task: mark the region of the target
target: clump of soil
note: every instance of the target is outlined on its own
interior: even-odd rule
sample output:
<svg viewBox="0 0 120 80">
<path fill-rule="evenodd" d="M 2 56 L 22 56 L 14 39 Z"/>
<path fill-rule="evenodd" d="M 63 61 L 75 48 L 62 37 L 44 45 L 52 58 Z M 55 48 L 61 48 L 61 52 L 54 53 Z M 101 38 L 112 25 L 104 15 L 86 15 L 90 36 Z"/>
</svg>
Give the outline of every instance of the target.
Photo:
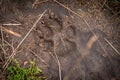
<svg viewBox="0 0 120 80">
<path fill-rule="evenodd" d="M 1 21 L 0 22 L 2 27 L 6 29 L 10 30 L 21 35 L 21 37 L 9 32 L 1 29 L 1 43 L 7 44 L 7 46 L 2 45 L 0 51 L 1 51 L 0 64 L 2 67 L 11 54 L 13 53 L 14 49 L 18 46 L 35 23 L 35 21 L 40 17 L 37 15 L 42 14 L 43 10 L 47 10 L 30 34 L 25 39 L 17 50 L 15 55 L 14 58 L 18 59 L 23 66 L 27 66 L 23 63 L 31 60 L 35 60 L 37 65 L 42 69 L 46 76 L 48 76 L 48 80 L 60 80 L 58 79 L 65 80 L 116 80 L 120 79 L 120 63 L 119 50 L 120 52 L 119 45 L 119 26 L 120 26 L 115 19 L 110 19 L 109 11 L 106 9 L 102 9 L 97 5 L 92 2 L 88 2 L 88 1 L 80 3 L 80 1 L 74 0 L 69 0 L 47 1 L 39 1 L 35 2 L 34 0 L 25 1 L 23 0 L 19 0 L 15 2 L 13 1 L 7 4 L 13 6 L 9 8 L 7 8 L 7 12 L 2 10 L 1 9 L 0 17 Z M 19 25 L 6 25 L 4 24 L 9 24 L 7 23 L 21 24 Z M 0 73 L 2 73 L 2 68 L 1 66 L 0 69 Z M 5 52 L 3 51 L 4 47 L 5 48 Z M 3 8 L 5 4 L 2 4 Z M 7 3 L 7 0 L 4 2 Z M 112 42 L 113 48 L 111 45 Z M 6 75 L 1 75 L 4 76 Z"/>
</svg>

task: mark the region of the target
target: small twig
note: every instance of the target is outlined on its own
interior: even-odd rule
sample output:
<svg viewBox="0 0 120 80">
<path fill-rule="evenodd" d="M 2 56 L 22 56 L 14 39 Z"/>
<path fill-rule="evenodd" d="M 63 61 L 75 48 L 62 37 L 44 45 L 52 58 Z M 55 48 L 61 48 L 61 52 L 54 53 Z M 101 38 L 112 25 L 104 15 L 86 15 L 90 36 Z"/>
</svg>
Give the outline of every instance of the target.
<svg viewBox="0 0 120 80">
<path fill-rule="evenodd" d="M 120 53 L 109 41 L 105 38 L 104 38 L 107 43 L 111 46 L 118 55 L 120 55 Z"/>
<path fill-rule="evenodd" d="M 48 10 L 46 10 L 41 14 L 40 13 L 39 17 L 35 22 L 30 30 L 29 30 L 25 36 L 17 46 L 13 52 L 8 59 L 3 66 L 4 70 L 7 68 L 10 63 L 12 59 L 12 57 L 13 59 L 15 55 L 17 50 L 28 36 L 31 32 L 36 26 L 39 21 L 46 12 Z"/>
<path fill-rule="evenodd" d="M 55 57 L 57 61 L 59 70 L 59 79 L 62 80 L 61 67 L 61 65 L 56 52 L 56 45 L 57 45 L 54 39 L 54 51 Z"/>
<path fill-rule="evenodd" d="M 15 36 L 20 37 L 21 37 L 21 34 L 15 32 L 11 30 L 9 30 L 1 26 L 0 25 L 1 30 L 2 30 Z"/>
</svg>

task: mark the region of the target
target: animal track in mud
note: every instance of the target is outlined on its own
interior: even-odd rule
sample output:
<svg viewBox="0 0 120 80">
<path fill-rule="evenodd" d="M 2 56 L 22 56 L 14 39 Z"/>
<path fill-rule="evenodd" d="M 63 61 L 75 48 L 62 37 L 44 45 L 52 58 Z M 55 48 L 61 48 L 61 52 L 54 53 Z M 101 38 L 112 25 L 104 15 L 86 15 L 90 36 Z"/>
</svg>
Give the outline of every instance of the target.
<svg viewBox="0 0 120 80">
<path fill-rule="evenodd" d="M 61 17 L 53 15 L 55 13 L 48 15 L 44 17 L 36 28 L 36 32 L 38 37 L 40 38 L 38 39 L 43 39 L 44 41 L 42 42 L 46 44 L 44 44 L 45 49 L 49 50 L 47 49 L 53 49 L 53 48 L 55 45 L 56 44 L 57 44 L 56 47 L 57 47 L 56 51 L 59 55 L 59 53 L 64 53 L 64 55 L 67 51 L 75 49 L 72 47 L 75 47 L 75 41 L 74 41 L 76 33 L 75 28 L 75 27 L 76 26 L 72 25 L 63 26 L 64 23 L 62 22 L 64 22 Z M 49 44 L 52 46 L 49 46 L 47 45 Z M 51 47 L 52 47 L 52 48 L 49 48 Z"/>
<path fill-rule="evenodd" d="M 104 51 L 98 43 L 97 40 L 99 40 L 103 46 L 106 46 L 104 39 L 103 41 L 104 34 L 102 34 L 102 32 L 98 30 L 94 30 L 92 31 L 96 34 L 94 36 L 91 31 L 86 32 L 82 32 L 80 29 L 80 27 L 75 25 L 72 23 L 69 22 L 71 21 L 66 19 L 68 18 L 64 18 L 61 16 L 59 17 L 52 13 L 53 14 L 48 14 L 44 17 L 41 19 L 41 23 L 36 27 L 36 33 L 38 37 L 36 40 L 38 39 L 40 41 L 36 44 L 41 44 L 43 50 L 43 47 L 47 54 L 44 54 L 44 52 L 42 52 L 44 56 L 48 55 L 49 57 L 46 61 L 48 65 L 46 72 L 50 74 L 53 76 L 49 79 L 52 80 L 58 80 L 59 78 L 59 72 L 58 67 L 55 61 L 54 56 L 54 50 L 55 50 L 59 60 L 61 64 L 61 68 L 62 80 L 77 80 L 84 79 L 84 73 L 86 73 L 85 75 L 90 77 L 86 77 L 86 80 L 94 80 L 94 78 L 98 79 L 99 75 L 100 76 L 104 77 L 105 80 L 109 80 L 111 79 L 107 76 L 111 76 L 111 74 L 107 74 L 113 70 L 110 68 L 115 66 L 110 66 L 111 67 L 104 72 L 100 72 L 102 71 L 106 68 L 108 68 L 105 61 L 108 61 L 109 66 L 111 64 L 111 63 L 109 59 L 108 60 L 108 55 L 105 57 L 104 58 L 105 53 Z M 49 55 L 49 52 L 51 52 L 53 56 Z M 91 74 L 95 77 L 90 76 Z M 48 57 L 43 57 L 46 58 Z M 97 73 L 98 75 L 95 74 Z M 106 75 L 105 77 L 103 76 Z M 95 36 L 96 35 L 96 38 Z M 117 69 L 116 70 L 117 72 Z M 78 74 L 79 73 L 81 74 Z"/>
</svg>

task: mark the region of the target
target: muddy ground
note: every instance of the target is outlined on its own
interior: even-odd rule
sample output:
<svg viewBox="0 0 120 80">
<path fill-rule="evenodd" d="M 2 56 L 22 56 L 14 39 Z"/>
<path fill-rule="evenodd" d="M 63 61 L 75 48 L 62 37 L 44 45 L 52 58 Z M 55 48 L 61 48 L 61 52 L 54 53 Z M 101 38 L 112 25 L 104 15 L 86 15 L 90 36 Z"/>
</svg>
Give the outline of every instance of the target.
<svg viewBox="0 0 120 80">
<path fill-rule="evenodd" d="M 0 36 L 0 73 L 3 73 L 0 78 L 4 79 L 6 76 L 6 74 L 3 70 L 3 66 L 7 61 L 13 53 L 15 53 L 14 58 L 18 60 L 23 66 L 27 66 L 26 62 L 33 60 L 37 63 L 35 64 L 40 67 L 48 78 L 47 80 L 79 80 L 120 80 L 120 56 L 119 39 L 120 25 L 118 21 L 117 22 L 117 17 L 112 14 L 110 10 L 98 4 L 102 4 L 98 0 L 94 1 L 87 1 L 80 0 L 82 1 L 72 0 L 60 0 L 56 1 L 52 0 L 41 0 L 37 2 L 34 0 L 10 0 L 12 1 L 6 0 L 5 1 L 1 1 L 0 20 L 1 31 Z M 34 25 L 39 16 L 46 10 L 42 17 L 37 24 L 28 35 L 25 39 L 25 37 L 29 31 Z M 10 34 L 10 31 L 15 32 Z"/>
</svg>

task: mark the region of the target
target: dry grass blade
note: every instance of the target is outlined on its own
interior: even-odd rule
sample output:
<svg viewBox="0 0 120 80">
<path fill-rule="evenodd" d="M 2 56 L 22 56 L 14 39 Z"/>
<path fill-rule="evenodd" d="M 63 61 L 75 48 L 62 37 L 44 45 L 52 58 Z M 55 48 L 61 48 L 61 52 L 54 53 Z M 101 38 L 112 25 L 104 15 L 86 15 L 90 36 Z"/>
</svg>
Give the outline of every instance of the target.
<svg viewBox="0 0 120 80">
<path fill-rule="evenodd" d="M 39 17 L 35 22 L 32 27 L 27 33 L 21 41 L 17 46 L 13 52 L 8 59 L 3 66 L 4 72 L 5 70 L 8 66 L 10 63 L 12 59 L 12 57 L 13 59 L 15 55 L 17 50 L 28 36 L 31 32 L 36 26 L 39 21 L 46 12 L 48 10 L 45 10 L 41 15 L 40 13 Z"/>
<path fill-rule="evenodd" d="M 33 8 L 37 6 L 36 5 L 49 1 L 50 0 L 45 0 L 41 1 L 39 0 L 35 0 L 33 4 L 32 5 Z"/>
<path fill-rule="evenodd" d="M 7 24 L 3 24 L 1 25 L 10 26 L 20 26 L 21 24 L 9 23 Z"/>
<path fill-rule="evenodd" d="M 11 44 L 5 40 L 4 41 L 5 43 L 12 48 L 12 51 L 14 51 L 14 48 L 13 43 Z"/>
<path fill-rule="evenodd" d="M 58 63 L 55 56 L 52 54 L 53 53 L 49 51 L 50 56 L 54 59 L 58 66 Z"/>
<path fill-rule="evenodd" d="M 0 46 L 3 51 L 4 54 L 4 58 L 6 54 L 7 54 L 5 48 L 4 49 L 5 45 L 4 41 L 6 41 L 4 39 L 3 30 L 1 27 L 1 37 L 2 41 L 1 39 L 2 43 L 1 41 L 1 46 Z"/>
<path fill-rule="evenodd" d="M 59 71 L 59 80 L 62 80 L 61 68 L 61 64 L 59 60 L 57 55 L 56 50 L 57 46 L 56 48 L 57 44 L 57 43 L 54 39 L 54 52 L 56 60 L 58 65 Z"/>
<path fill-rule="evenodd" d="M 105 38 L 104 38 L 107 43 L 113 48 L 118 55 L 120 55 L 120 53 L 109 41 Z"/>
<path fill-rule="evenodd" d="M 1 35 L 2 43 L 4 43 L 3 31 L 3 28 L 1 28 Z M 0 27 L 1 27 L 1 26 L 0 25 Z"/>
<path fill-rule="evenodd" d="M 2 50 L 4 53 L 5 56 L 7 54 L 5 49 L 3 48 L 5 47 L 0 46 Z"/>
<path fill-rule="evenodd" d="M 1 29 L 6 32 L 18 37 L 21 37 L 21 34 L 15 32 L 11 30 L 9 30 L 1 26 L 0 27 Z"/>
<path fill-rule="evenodd" d="M 69 11 L 78 16 L 81 18 L 83 17 L 79 14 L 75 12 L 61 3 L 55 0 L 56 4 L 57 3 Z"/>
</svg>

